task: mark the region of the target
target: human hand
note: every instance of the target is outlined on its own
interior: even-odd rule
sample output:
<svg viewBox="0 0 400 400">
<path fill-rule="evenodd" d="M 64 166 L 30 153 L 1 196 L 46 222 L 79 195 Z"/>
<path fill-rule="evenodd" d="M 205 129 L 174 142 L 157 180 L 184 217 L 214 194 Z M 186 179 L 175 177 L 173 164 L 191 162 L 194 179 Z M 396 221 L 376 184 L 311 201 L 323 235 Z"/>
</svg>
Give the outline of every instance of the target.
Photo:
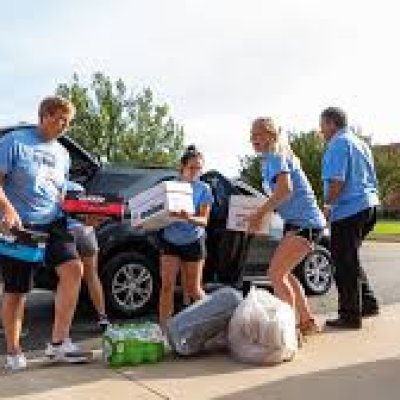
<svg viewBox="0 0 400 400">
<path fill-rule="evenodd" d="M 95 228 L 103 223 L 109 219 L 108 217 L 92 214 L 88 214 L 84 215 L 84 221 L 85 225 L 94 227 Z"/>
<path fill-rule="evenodd" d="M 323 209 L 323 214 L 326 220 L 329 222 L 331 218 L 331 213 L 332 209 L 330 205 L 324 204 Z"/>
<path fill-rule="evenodd" d="M 22 229 L 23 226 L 20 217 L 15 209 L 12 205 L 7 205 L 4 210 L 3 215 L 3 217 L 1 221 L 1 225 L 7 230 L 9 230 L 13 228 Z"/>
<path fill-rule="evenodd" d="M 254 234 L 260 231 L 261 230 L 264 216 L 264 214 L 258 210 L 249 216 L 247 218 L 248 225 L 247 228 L 248 233 Z"/>
<path fill-rule="evenodd" d="M 182 220 L 189 220 L 190 216 L 190 215 L 187 211 L 183 210 L 181 210 L 177 212 L 176 211 L 172 211 L 170 212 L 170 216 L 181 219 Z"/>
</svg>

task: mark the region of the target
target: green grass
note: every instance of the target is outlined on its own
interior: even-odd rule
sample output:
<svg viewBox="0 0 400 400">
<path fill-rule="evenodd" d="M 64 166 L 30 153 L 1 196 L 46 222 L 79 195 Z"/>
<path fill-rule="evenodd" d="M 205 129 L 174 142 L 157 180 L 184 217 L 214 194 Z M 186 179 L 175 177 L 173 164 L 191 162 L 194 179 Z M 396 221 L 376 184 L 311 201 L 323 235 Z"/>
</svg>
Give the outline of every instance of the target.
<svg viewBox="0 0 400 400">
<path fill-rule="evenodd" d="M 377 222 L 377 223 L 374 230 L 371 234 L 372 237 L 389 235 L 390 236 L 395 235 L 399 235 L 400 237 L 400 221 L 387 221 L 381 220 Z"/>
</svg>

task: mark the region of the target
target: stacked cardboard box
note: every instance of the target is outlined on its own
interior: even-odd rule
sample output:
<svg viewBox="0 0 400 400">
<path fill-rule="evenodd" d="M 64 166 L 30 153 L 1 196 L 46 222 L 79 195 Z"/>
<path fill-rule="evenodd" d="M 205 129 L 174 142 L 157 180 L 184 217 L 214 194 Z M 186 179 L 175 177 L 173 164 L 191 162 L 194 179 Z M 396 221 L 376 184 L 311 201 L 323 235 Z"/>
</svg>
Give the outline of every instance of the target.
<svg viewBox="0 0 400 400">
<path fill-rule="evenodd" d="M 190 214 L 194 214 L 193 194 L 192 187 L 188 182 L 168 181 L 159 184 L 143 192 L 129 200 L 129 207 L 131 214 L 131 219 L 133 227 L 142 227 L 147 230 L 158 230 L 178 220 L 176 217 L 171 217 L 170 212 L 179 212 L 183 210 Z"/>
</svg>

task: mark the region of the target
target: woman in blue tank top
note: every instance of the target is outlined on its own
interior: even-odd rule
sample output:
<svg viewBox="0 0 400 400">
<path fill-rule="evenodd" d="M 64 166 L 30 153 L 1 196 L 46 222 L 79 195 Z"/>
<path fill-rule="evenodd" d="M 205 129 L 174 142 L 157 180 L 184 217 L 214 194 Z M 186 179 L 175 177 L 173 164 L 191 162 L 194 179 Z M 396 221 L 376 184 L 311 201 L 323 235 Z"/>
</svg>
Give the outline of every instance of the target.
<svg viewBox="0 0 400 400">
<path fill-rule="evenodd" d="M 251 141 L 254 149 L 257 153 L 262 154 L 262 178 L 264 188 L 269 195 L 268 200 L 249 218 L 249 232 L 256 232 L 260 229 L 263 218 L 268 214 L 276 210 L 285 222 L 284 236 L 274 254 L 269 266 L 268 274 L 272 282 L 275 295 L 292 306 L 299 315 L 299 326 L 301 333 L 305 335 L 319 332 L 319 328 L 312 314 L 303 289 L 296 277 L 292 273 L 293 269 L 312 251 L 313 243 L 318 241 L 326 224 L 323 214 L 318 207 L 314 193 L 309 182 L 302 169 L 298 158 L 293 154 L 287 139 L 270 118 L 259 118 L 253 122 L 251 132 Z"/>
</svg>

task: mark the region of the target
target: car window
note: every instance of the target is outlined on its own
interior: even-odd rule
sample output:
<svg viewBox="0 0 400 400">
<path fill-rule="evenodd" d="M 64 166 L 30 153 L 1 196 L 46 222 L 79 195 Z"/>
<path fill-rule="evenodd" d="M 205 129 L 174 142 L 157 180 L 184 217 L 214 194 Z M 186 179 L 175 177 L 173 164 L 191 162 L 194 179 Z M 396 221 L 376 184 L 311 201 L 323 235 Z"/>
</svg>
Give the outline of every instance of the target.
<svg viewBox="0 0 400 400">
<path fill-rule="evenodd" d="M 64 136 L 59 139 L 60 143 L 65 147 L 69 154 L 71 163 L 70 172 L 70 180 L 81 184 L 85 186 L 92 177 L 96 171 L 99 167 L 95 161 L 95 160 L 68 137 Z"/>
<path fill-rule="evenodd" d="M 101 172 L 95 175 L 88 185 L 87 190 L 91 193 L 106 193 L 119 195 L 127 199 L 148 188 L 149 187 L 146 181 L 146 177 L 142 172 L 136 173 L 126 173 L 122 171 L 115 171 L 105 167 Z"/>
</svg>

